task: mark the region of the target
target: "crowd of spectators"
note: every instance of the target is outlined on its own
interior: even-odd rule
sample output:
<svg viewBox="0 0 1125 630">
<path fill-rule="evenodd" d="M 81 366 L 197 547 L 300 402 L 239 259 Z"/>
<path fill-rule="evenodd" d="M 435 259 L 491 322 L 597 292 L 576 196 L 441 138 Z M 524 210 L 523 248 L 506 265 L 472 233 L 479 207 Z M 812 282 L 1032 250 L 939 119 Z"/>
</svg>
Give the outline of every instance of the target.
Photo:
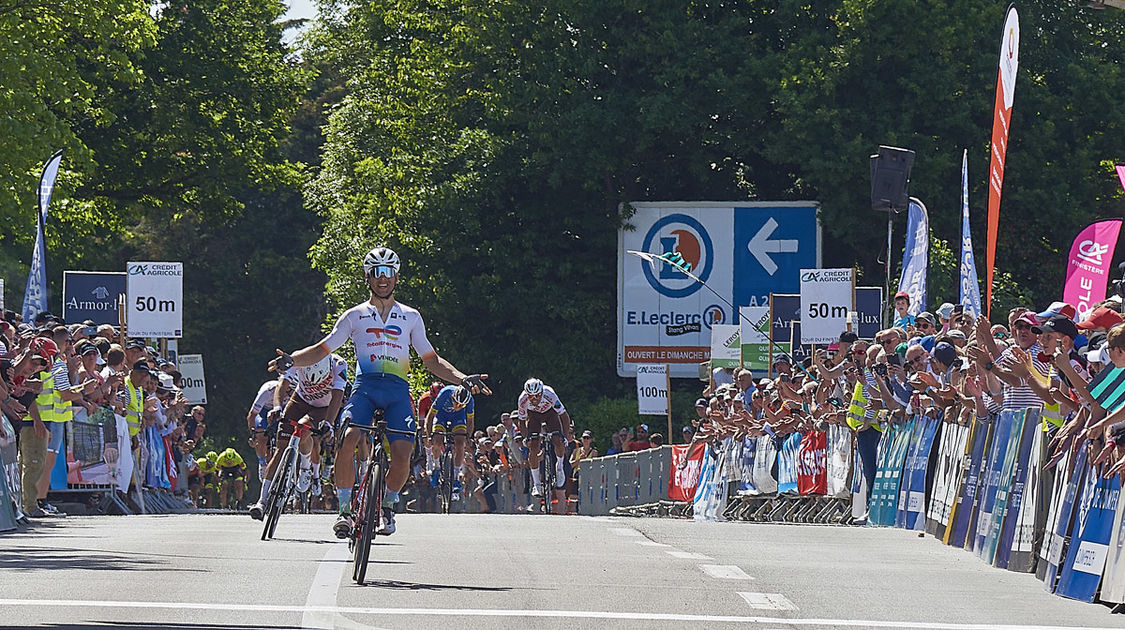
<svg viewBox="0 0 1125 630">
<path fill-rule="evenodd" d="M 115 486 L 123 490 L 148 487 L 188 496 L 187 479 L 197 464 L 191 455 L 207 431 L 203 407 L 190 408 L 181 390 L 182 376 L 176 366 L 140 339 L 125 339 L 114 326 L 87 321 L 67 325 L 50 313 L 39 313 L 32 322 L 23 322 L 19 314 L 6 310 L 0 325 L 0 409 L 6 422 L 0 422 L 0 441 L 16 441 L 17 473 L 6 476 L 9 488 L 29 519 L 61 515 L 58 509 L 48 501 L 56 458 L 67 457 L 67 488 L 91 491 Z M 99 435 L 102 442 L 82 451 L 100 454 L 102 462 L 75 460 L 74 445 L 77 435 Z M 97 465 L 97 478 L 93 480 L 91 465 Z M 88 427 L 102 427 L 91 433 Z"/>
<path fill-rule="evenodd" d="M 787 353 L 773 355 L 769 377 L 757 379 L 749 370 L 716 370 L 712 384 L 696 403 L 696 417 L 683 433 L 695 441 L 768 435 L 780 438 L 797 431 L 824 430 L 830 425 L 847 425 L 855 434 L 858 456 L 862 461 L 868 492 L 874 487 L 875 459 L 882 428 L 917 414 L 941 414 L 945 422 L 965 423 L 1007 409 L 1040 408 L 1051 440 L 1051 457 L 1057 459 L 1083 437 L 1090 440 L 1093 463 L 1111 462 L 1106 475 L 1125 471 L 1125 412 L 1119 411 L 1125 400 L 1125 336 L 1120 297 L 1097 304 L 1086 318 L 1077 318 L 1075 306 L 1057 301 L 1038 313 L 1025 307 L 1010 310 L 1003 325 L 976 318 L 948 302 L 935 311 L 909 316 L 909 296 L 901 292 L 894 297 L 898 315 L 892 327 L 879 331 L 872 340 L 859 339 L 855 333 L 844 332 L 837 343 L 815 351 L 807 361 L 795 365 Z"/>
</svg>

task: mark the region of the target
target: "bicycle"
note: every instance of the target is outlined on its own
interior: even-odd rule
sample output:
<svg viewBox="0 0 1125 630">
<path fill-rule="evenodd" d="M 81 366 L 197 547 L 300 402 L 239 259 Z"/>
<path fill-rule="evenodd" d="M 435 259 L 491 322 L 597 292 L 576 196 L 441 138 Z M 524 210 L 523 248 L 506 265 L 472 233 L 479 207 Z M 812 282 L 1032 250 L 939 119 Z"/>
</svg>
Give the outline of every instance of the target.
<svg viewBox="0 0 1125 630">
<path fill-rule="evenodd" d="M 541 443 L 543 450 L 543 455 L 540 459 L 540 476 L 543 486 L 542 491 L 543 513 L 552 514 L 552 505 L 556 483 L 556 469 L 558 457 L 554 450 L 553 439 L 556 435 L 562 435 L 561 431 L 544 432 Z"/>
<path fill-rule="evenodd" d="M 280 474 L 271 488 L 264 507 L 264 525 L 261 540 L 272 538 L 280 516 L 293 496 L 295 492 L 299 470 L 299 444 L 301 440 L 312 428 L 307 425 L 302 424 L 294 420 L 287 421 L 293 427 L 293 433 L 284 452 L 281 463 L 277 470 Z"/>
<path fill-rule="evenodd" d="M 387 451 L 384 445 L 384 436 L 389 433 L 405 435 L 414 438 L 413 432 L 388 429 L 383 409 L 377 409 L 374 414 L 372 426 L 350 426 L 348 421 L 343 424 L 341 435 L 346 435 L 348 428 L 355 428 L 369 435 L 364 438 L 372 442 L 367 459 L 362 465 L 358 484 L 354 487 L 352 497 L 352 514 L 355 519 L 349 539 L 349 549 L 353 555 L 353 581 L 364 586 L 371 545 L 375 534 L 381 527 L 383 515 L 382 509 L 386 486 L 386 476 L 389 460 Z"/>
<path fill-rule="evenodd" d="M 438 487 L 442 514 L 449 514 L 453 501 L 453 485 L 455 478 L 454 457 L 452 441 L 452 436 L 445 439 L 438 463 L 439 478 Z"/>
</svg>

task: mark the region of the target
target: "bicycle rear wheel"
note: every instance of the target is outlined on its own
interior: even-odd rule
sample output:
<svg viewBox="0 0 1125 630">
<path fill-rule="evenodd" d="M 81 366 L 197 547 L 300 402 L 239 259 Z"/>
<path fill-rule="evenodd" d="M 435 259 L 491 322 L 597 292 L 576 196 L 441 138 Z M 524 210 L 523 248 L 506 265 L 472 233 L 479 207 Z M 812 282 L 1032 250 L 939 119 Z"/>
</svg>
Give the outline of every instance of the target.
<svg viewBox="0 0 1125 630">
<path fill-rule="evenodd" d="M 368 472 L 366 494 L 363 499 L 364 508 L 361 520 L 357 525 L 357 538 L 354 551 L 354 559 L 353 578 L 360 585 L 364 584 L 371 546 L 380 517 L 382 476 L 384 468 L 381 461 L 371 464 Z"/>
<path fill-rule="evenodd" d="M 544 447 L 544 454 L 540 461 L 540 474 L 543 486 L 541 489 L 543 506 L 543 514 L 552 514 L 552 506 L 553 492 L 555 484 L 555 461 L 557 457 L 554 452 L 551 442 L 547 440 Z"/>
</svg>

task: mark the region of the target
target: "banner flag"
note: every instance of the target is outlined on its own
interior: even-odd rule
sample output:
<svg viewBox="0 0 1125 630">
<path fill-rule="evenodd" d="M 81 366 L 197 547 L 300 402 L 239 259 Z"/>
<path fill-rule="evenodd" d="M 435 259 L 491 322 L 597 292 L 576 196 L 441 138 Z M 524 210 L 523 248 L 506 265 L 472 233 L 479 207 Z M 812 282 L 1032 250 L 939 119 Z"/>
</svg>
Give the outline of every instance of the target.
<svg viewBox="0 0 1125 630">
<path fill-rule="evenodd" d="M 673 445 L 668 486 L 668 496 L 671 501 L 691 501 L 695 494 L 703 464 L 706 442 L 695 442 L 690 445 Z"/>
<path fill-rule="evenodd" d="M 992 136 L 989 183 L 986 279 L 986 308 L 990 314 L 1001 197 L 1011 116 L 1018 65 L 1019 39 L 1019 22 L 1015 5 L 1010 5 L 1007 11 L 1002 38 L 1000 54 Z"/>
<path fill-rule="evenodd" d="M 1125 165 L 1117 165 L 1116 170 L 1122 185 L 1123 189 L 1125 189 Z"/>
<path fill-rule="evenodd" d="M 1075 306 L 1078 320 L 1086 319 L 1093 310 L 1093 305 L 1105 299 L 1113 256 L 1122 225 L 1121 218 L 1094 222 L 1081 231 L 1072 243 L 1067 268 L 1063 296 L 1064 301 Z"/>
<path fill-rule="evenodd" d="M 926 298 L 929 234 L 928 213 L 924 205 L 912 199 L 908 207 L 908 223 L 902 271 L 898 290 L 907 292 L 910 297 L 909 315 L 917 315 L 926 310 Z"/>
<path fill-rule="evenodd" d="M 44 229 L 51 197 L 62 157 L 61 149 L 50 157 L 43 167 L 38 190 L 37 233 L 23 301 L 22 314 L 24 322 L 31 322 L 37 313 L 47 310 L 46 305 L 46 278 Z"/>
<path fill-rule="evenodd" d="M 982 310 L 979 286 L 979 277 L 976 271 L 975 262 L 972 245 L 969 215 L 968 194 L 967 149 L 963 152 L 961 204 L 962 202 L 962 232 L 961 255 L 960 303 L 964 305 L 965 311 L 975 318 L 979 318 Z"/>
</svg>

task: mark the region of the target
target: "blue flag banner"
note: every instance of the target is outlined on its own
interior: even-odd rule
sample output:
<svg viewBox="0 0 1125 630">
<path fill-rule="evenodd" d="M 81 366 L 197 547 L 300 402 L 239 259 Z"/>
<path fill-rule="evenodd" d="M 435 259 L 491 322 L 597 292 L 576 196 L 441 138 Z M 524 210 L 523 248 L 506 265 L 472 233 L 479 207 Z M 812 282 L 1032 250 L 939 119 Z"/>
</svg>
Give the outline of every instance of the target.
<svg viewBox="0 0 1125 630">
<path fill-rule="evenodd" d="M 926 295 L 929 235 L 928 213 L 924 205 L 913 198 L 909 204 L 906 240 L 899 290 L 908 293 L 910 297 L 909 315 L 917 315 L 926 310 Z"/>
<path fill-rule="evenodd" d="M 62 157 L 62 151 L 58 151 L 46 162 L 41 176 L 38 190 L 37 233 L 23 301 L 22 314 L 24 322 L 31 322 L 38 313 L 46 310 L 46 274 L 44 229 L 51 197 Z"/>
<path fill-rule="evenodd" d="M 979 283 L 972 246 L 969 216 L 968 194 L 967 159 L 967 149 L 963 154 L 961 203 L 962 207 L 962 234 L 960 268 L 960 303 L 964 305 L 965 312 L 970 314 L 975 318 L 979 318 L 982 311 Z"/>
</svg>

